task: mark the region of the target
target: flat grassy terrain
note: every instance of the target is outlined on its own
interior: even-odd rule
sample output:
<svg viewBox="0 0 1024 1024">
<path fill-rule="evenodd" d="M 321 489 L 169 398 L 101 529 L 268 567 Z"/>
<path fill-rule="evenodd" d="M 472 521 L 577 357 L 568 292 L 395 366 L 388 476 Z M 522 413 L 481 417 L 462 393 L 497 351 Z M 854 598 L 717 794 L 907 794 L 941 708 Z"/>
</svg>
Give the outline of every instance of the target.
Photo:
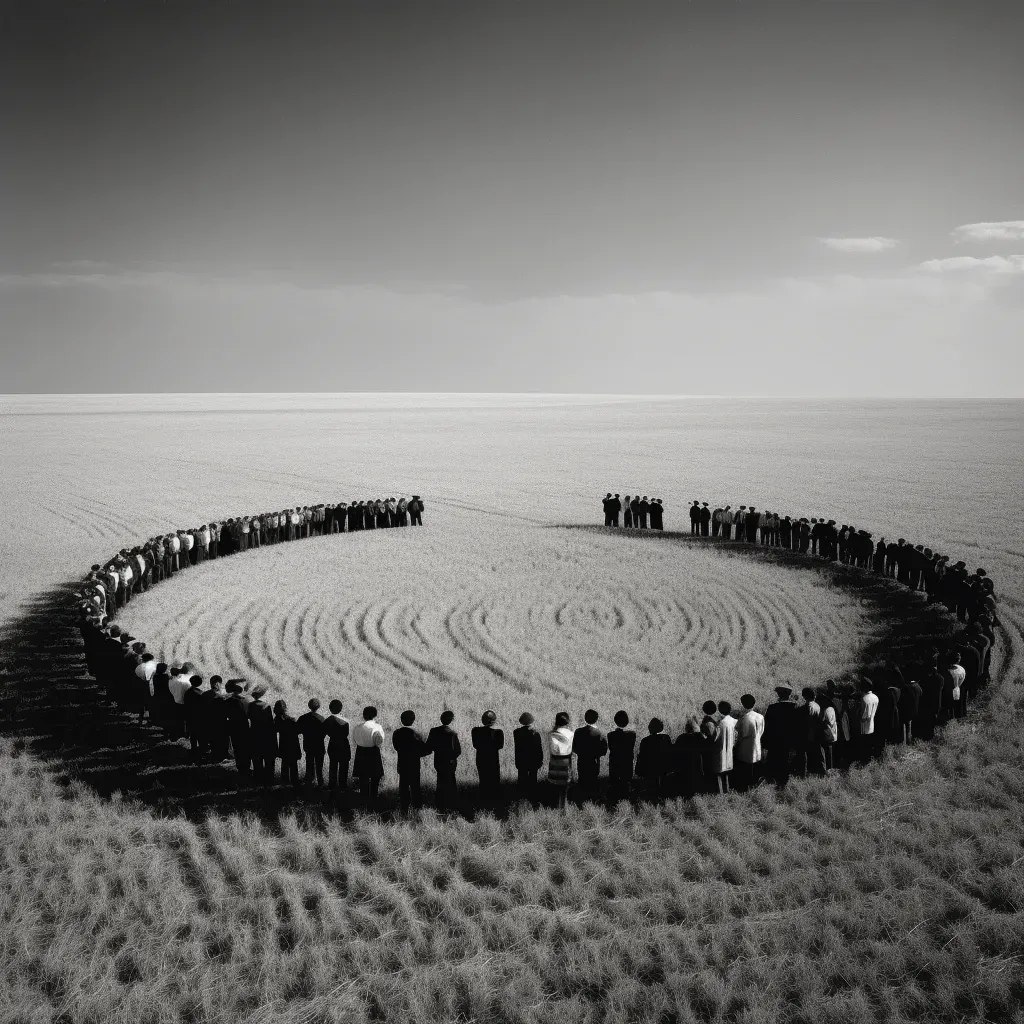
<svg viewBox="0 0 1024 1024">
<path fill-rule="evenodd" d="M 380 399 L 381 406 L 288 412 L 206 411 L 112 412 L 96 398 L 71 417 L 41 404 L 0 414 L 0 441 L 11 495 L 3 510 L 3 736 L 0 740 L 0 1019 L 7 1021 L 844 1021 L 1020 1021 L 1024 990 L 1024 788 L 1021 551 L 1012 524 L 1024 450 L 1020 407 L 987 406 L 952 424 L 949 409 L 848 403 L 841 407 L 508 400 L 460 407 Z M 494 584 L 466 592 L 467 602 L 486 594 L 497 622 L 441 649 L 444 610 L 420 617 L 453 689 L 486 683 L 497 700 L 500 673 L 470 667 L 488 634 L 521 683 L 535 654 L 511 642 L 536 620 L 538 642 L 557 649 L 560 628 L 576 652 L 607 642 L 619 612 L 632 611 L 635 633 L 621 648 L 631 664 L 700 655 L 685 645 L 702 635 L 709 662 L 721 642 L 726 666 L 752 662 L 751 679 L 814 656 L 816 668 L 913 646 L 946 627 L 913 596 L 702 549 L 672 537 L 639 540 L 533 527 L 578 522 L 603 492 L 637 476 L 667 503 L 679 528 L 687 499 L 745 501 L 805 514 L 857 512 L 856 524 L 922 541 L 987 568 L 998 582 L 1001 626 L 994 681 L 984 701 L 941 738 L 861 770 L 735 797 L 532 811 L 442 821 L 430 810 L 411 820 L 335 813 L 319 802 L 267 807 L 232 793 L 227 777 L 199 779 L 172 748 L 94 704 L 72 630 L 53 615 L 79 571 L 112 549 L 171 525 L 321 499 L 337 486 L 339 499 L 415 490 L 429 499 L 420 545 L 442 544 L 456 565 L 484 573 L 503 520 L 523 528 L 508 557 L 521 558 L 527 528 L 577 561 L 587 585 L 503 605 Z M 668 603 L 688 591 L 686 567 L 704 575 L 709 601 L 732 602 L 773 653 L 721 626 L 671 631 Z M 373 663 L 371 646 L 342 643 L 346 580 L 338 562 L 338 621 L 307 645 L 324 668 Z M 135 608 L 168 645 L 190 642 L 187 601 L 179 634 L 157 590 Z M 240 556 L 210 575 L 227 588 L 255 579 L 263 555 Z M 807 622 L 792 640 L 774 623 L 819 597 L 823 627 Z M 628 550 L 628 566 L 648 573 L 650 588 L 630 576 L 620 597 L 595 572 L 626 573 L 615 559 Z M 456 587 L 430 579 L 408 598 L 424 608 L 435 595 L 458 607 Z M 538 701 L 549 699 L 563 667 L 530 675 Z M 317 689 L 288 659 L 280 677 L 299 692 Z M 198 573 L 166 586 L 197 598 L 207 589 Z M 823 436 L 845 457 L 827 465 L 818 458 Z M 402 615 L 379 634 L 409 642 Z M 392 664 L 367 679 L 381 685 L 404 672 Z M 372 580 L 349 578 L 364 607 Z M 271 653 L 292 660 L 296 646 L 282 641 Z M 554 575 L 549 552 L 538 558 L 537 573 Z M 841 636 L 816 645 L 817 628 Z M 158 778 L 139 779 L 156 760 Z"/>
</svg>

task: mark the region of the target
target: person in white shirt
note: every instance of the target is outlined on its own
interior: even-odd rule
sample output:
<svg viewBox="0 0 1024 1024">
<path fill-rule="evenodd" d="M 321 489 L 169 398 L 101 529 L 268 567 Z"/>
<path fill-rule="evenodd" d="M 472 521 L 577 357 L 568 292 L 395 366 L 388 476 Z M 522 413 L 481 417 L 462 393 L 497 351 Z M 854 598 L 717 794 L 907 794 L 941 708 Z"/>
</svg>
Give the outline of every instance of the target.
<svg viewBox="0 0 1024 1024">
<path fill-rule="evenodd" d="M 191 687 L 190 679 L 195 669 L 191 663 L 187 662 L 183 665 L 172 665 L 169 671 L 171 677 L 168 683 L 168 689 L 174 701 L 171 725 L 173 735 L 178 736 L 184 735 L 185 714 L 184 695 Z"/>
<path fill-rule="evenodd" d="M 734 783 L 737 790 L 742 792 L 747 790 L 759 781 L 762 756 L 761 738 L 764 731 L 764 716 L 755 710 L 756 701 L 753 695 L 745 694 L 740 698 L 743 710 L 737 720 L 736 731 L 736 742 L 734 750 Z"/>
<path fill-rule="evenodd" d="M 953 713 L 956 718 L 962 718 L 966 713 L 967 706 L 966 679 L 966 671 L 961 664 L 961 656 L 959 652 L 954 652 L 950 657 L 947 672 L 952 684 L 952 699 Z"/>
<path fill-rule="evenodd" d="M 384 740 L 384 730 L 376 720 L 378 712 L 374 706 L 368 706 L 363 709 L 363 720 L 351 730 L 351 738 L 355 747 L 355 753 L 352 771 L 353 778 L 359 777 L 365 807 L 371 810 L 376 799 L 380 781 L 384 774 L 381 750 Z"/>
<path fill-rule="evenodd" d="M 153 698 L 154 694 L 153 678 L 156 674 L 157 664 L 154 657 L 151 653 L 142 653 L 142 662 L 135 667 L 135 677 L 140 681 L 139 720 L 140 725 L 145 717 L 146 710 Z"/>
<path fill-rule="evenodd" d="M 167 545 L 170 555 L 170 562 L 171 572 L 177 572 L 181 567 L 180 562 L 181 540 L 178 534 L 172 534 L 168 536 Z"/>
<path fill-rule="evenodd" d="M 553 729 L 548 735 L 548 780 L 556 789 L 558 796 L 558 807 L 565 807 L 568 789 L 572 780 L 572 747 L 574 732 L 570 725 L 571 718 L 567 712 L 561 712 L 556 715 Z"/>
<path fill-rule="evenodd" d="M 874 722 L 879 703 L 879 698 L 873 691 L 873 686 L 871 682 L 865 679 L 861 684 L 862 694 L 860 700 L 859 733 L 860 757 L 864 765 L 870 760 L 873 746 Z"/>
<path fill-rule="evenodd" d="M 728 793 L 730 788 L 730 776 L 733 769 L 737 721 L 732 715 L 732 708 L 730 702 L 722 701 L 717 704 L 718 716 L 716 722 L 716 731 L 713 741 L 713 753 L 710 759 L 711 774 L 715 777 L 719 793 Z"/>
<path fill-rule="evenodd" d="M 720 523 L 721 536 L 726 540 L 731 539 L 732 524 L 734 519 L 734 515 L 731 509 L 731 505 L 727 505 L 721 512 Z"/>
</svg>

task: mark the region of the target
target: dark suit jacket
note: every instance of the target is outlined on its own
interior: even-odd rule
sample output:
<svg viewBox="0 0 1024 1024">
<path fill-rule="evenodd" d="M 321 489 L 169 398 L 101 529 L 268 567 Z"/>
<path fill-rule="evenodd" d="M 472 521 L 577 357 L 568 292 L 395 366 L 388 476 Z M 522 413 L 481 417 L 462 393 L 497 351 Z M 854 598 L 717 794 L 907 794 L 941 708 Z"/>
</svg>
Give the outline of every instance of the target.
<svg viewBox="0 0 1024 1024">
<path fill-rule="evenodd" d="M 433 754 L 435 769 L 454 765 L 461 754 L 461 744 L 455 729 L 449 725 L 440 725 L 432 728 L 428 735 L 427 744 L 428 752 Z"/>
<path fill-rule="evenodd" d="M 785 757 L 788 751 L 798 746 L 799 730 L 799 707 L 790 700 L 780 701 L 768 705 L 765 711 L 765 726 L 761 744 L 775 756 Z"/>
<path fill-rule="evenodd" d="M 237 737 L 245 737 L 249 731 L 249 722 L 246 705 L 237 694 L 226 701 L 226 709 L 228 728 L 231 735 Z"/>
<path fill-rule="evenodd" d="M 297 761 L 301 754 L 298 723 L 291 715 L 285 714 L 274 718 L 274 722 L 278 739 L 278 754 L 282 761 Z"/>
<path fill-rule="evenodd" d="M 264 756 L 277 757 L 277 732 L 272 709 L 266 701 L 261 698 L 252 702 L 249 706 L 250 735 L 253 749 L 256 753 Z"/>
<path fill-rule="evenodd" d="M 585 724 L 574 731 L 572 749 L 577 755 L 578 760 L 596 760 L 604 756 L 608 750 L 608 743 L 603 733 L 593 725 Z"/>
<path fill-rule="evenodd" d="M 411 774 L 419 775 L 420 759 L 428 753 L 427 745 L 422 736 L 418 731 L 411 727 L 402 726 L 395 730 L 392 737 L 392 744 L 398 755 L 397 760 L 398 775 Z"/>
<path fill-rule="evenodd" d="M 515 765 L 518 770 L 532 770 L 539 769 L 543 763 L 543 743 L 540 733 L 531 725 L 524 725 L 515 729 L 513 734 L 515 751 Z"/>
<path fill-rule="evenodd" d="M 912 721 L 918 716 L 923 691 L 921 685 L 915 681 L 902 685 L 899 705 L 900 717 L 904 723 Z"/>
<path fill-rule="evenodd" d="M 646 735 L 640 742 L 636 765 L 636 774 L 642 778 L 651 779 L 658 778 L 671 772 L 673 767 L 673 748 L 671 738 L 665 733 Z"/>
<path fill-rule="evenodd" d="M 323 754 L 325 750 L 326 732 L 324 719 L 316 712 L 310 710 L 299 717 L 297 721 L 298 730 L 303 740 L 303 748 L 306 753 Z"/>
<path fill-rule="evenodd" d="M 476 758 L 478 763 L 497 765 L 500 751 L 504 745 L 504 732 L 500 728 L 482 725 L 473 728 L 471 732 L 472 744 L 476 751 Z"/>
<path fill-rule="evenodd" d="M 191 688 L 183 694 L 183 704 L 186 722 L 190 730 L 201 730 L 205 724 L 203 691 Z"/>
<path fill-rule="evenodd" d="M 633 775 L 634 753 L 636 742 L 636 733 L 632 730 L 617 728 L 608 734 L 606 744 L 609 751 L 609 777 L 615 779 L 630 779 Z"/>
<path fill-rule="evenodd" d="M 350 723 L 344 719 L 339 720 L 331 716 L 324 723 L 325 732 L 328 739 L 328 753 L 334 760 L 349 760 L 351 756 L 351 750 L 349 738 L 350 732 Z"/>
<path fill-rule="evenodd" d="M 221 734 L 227 730 L 227 695 L 209 689 L 201 694 L 201 712 L 203 720 L 203 727 L 210 736 Z"/>
</svg>

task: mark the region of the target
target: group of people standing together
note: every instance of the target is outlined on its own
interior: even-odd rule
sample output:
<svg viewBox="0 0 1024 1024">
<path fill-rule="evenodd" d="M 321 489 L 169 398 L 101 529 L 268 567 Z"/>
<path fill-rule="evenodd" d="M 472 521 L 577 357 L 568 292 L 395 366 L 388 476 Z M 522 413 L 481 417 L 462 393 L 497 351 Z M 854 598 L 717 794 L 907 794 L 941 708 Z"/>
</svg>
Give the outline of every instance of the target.
<svg viewBox="0 0 1024 1024">
<path fill-rule="evenodd" d="M 618 493 L 613 494 L 609 492 L 602 500 L 606 526 L 618 526 L 621 512 L 623 527 L 630 528 L 663 530 L 664 505 L 661 498 L 650 498 L 646 495 L 642 496 L 631 496 L 627 494 L 623 499 Z"/>
<path fill-rule="evenodd" d="M 728 506 L 708 514 L 718 536 L 730 539 L 734 525 L 739 539 L 784 547 L 795 522 L 808 526 L 810 553 L 885 573 L 945 604 L 966 624 L 948 646 L 917 664 L 871 669 L 854 682 L 827 681 L 819 688 L 803 687 L 799 701 L 788 683 L 775 686 L 778 699 L 759 712 L 755 696 L 744 693 L 735 707 L 728 701 L 705 701 L 700 715 L 687 716 L 673 739 L 660 718 L 651 718 L 639 742 L 624 709 L 613 715 L 614 729 L 602 732 L 599 712 L 589 708 L 575 730 L 569 712 L 558 712 L 549 731 L 538 730 L 533 714 L 524 711 L 511 735 L 518 796 L 538 802 L 542 769 L 559 806 L 573 785 L 579 799 L 621 799 L 637 793 L 654 798 L 747 789 L 767 779 L 783 785 L 793 774 L 814 775 L 881 757 L 886 747 L 928 739 L 953 718 L 960 717 L 988 681 L 997 621 L 993 582 L 981 568 L 969 577 L 963 562 L 945 569 L 948 559 L 902 541 L 864 563 L 856 560 L 851 538 L 864 532 L 821 519 L 799 520 Z M 272 543 L 355 529 L 421 523 L 422 501 L 416 495 L 400 510 L 365 502 L 303 508 L 265 516 L 245 517 L 160 537 L 90 570 L 79 592 L 78 616 L 88 668 L 106 699 L 173 738 L 187 738 L 195 760 L 234 762 L 239 772 L 264 786 L 323 787 L 342 793 L 356 778 L 366 807 L 373 807 L 383 775 L 386 734 L 375 707 L 365 707 L 356 725 L 344 718 L 342 699 L 311 699 L 302 715 L 292 716 L 285 700 L 269 701 L 266 687 L 213 674 L 207 682 L 192 665 L 162 662 L 110 619 L 137 587 L 143 589 L 191 564 Z M 453 711 L 447 709 L 425 736 L 416 726 L 416 712 L 405 709 L 392 733 L 402 810 L 422 805 L 421 761 L 432 756 L 438 808 L 451 809 L 456 801 L 456 769 L 463 750 Z M 481 801 L 490 806 L 505 798 L 500 764 L 506 735 L 490 709 L 470 731 Z M 662 529 L 661 502 L 641 499 L 606 497 L 606 521 L 628 507 L 631 525 Z M 704 513 L 695 501 L 697 532 L 703 536 Z M 913 552 L 927 553 L 927 566 Z M 607 756 L 607 782 L 601 769 Z"/>
<path fill-rule="evenodd" d="M 265 546 L 318 536 L 369 529 L 422 525 L 423 501 L 417 494 L 410 499 L 394 498 L 302 506 L 275 512 L 231 518 L 150 538 L 145 544 L 121 551 L 102 565 L 94 564 L 86 578 L 80 595 L 85 603 L 93 605 L 109 617 L 131 600 L 132 596 L 188 567 L 229 555 Z"/>
</svg>

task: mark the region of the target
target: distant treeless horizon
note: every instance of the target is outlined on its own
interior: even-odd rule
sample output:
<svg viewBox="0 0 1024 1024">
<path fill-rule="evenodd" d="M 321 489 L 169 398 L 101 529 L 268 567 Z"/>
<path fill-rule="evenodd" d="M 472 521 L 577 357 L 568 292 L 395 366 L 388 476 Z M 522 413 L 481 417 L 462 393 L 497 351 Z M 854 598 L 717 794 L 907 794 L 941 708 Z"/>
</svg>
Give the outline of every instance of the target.
<svg viewBox="0 0 1024 1024">
<path fill-rule="evenodd" d="M 1016 53 L 1024 10 L 1009 5 L 741 4 L 418 4 L 122 5 L 87 3 L 13 4 L 0 24 L 0 127 L 11 142 L 0 170 L 0 388 L 9 393 L 174 393 L 385 392 L 741 395 L 791 397 L 1024 397 L 1020 342 L 1024 334 L 1023 72 Z"/>
</svg>

